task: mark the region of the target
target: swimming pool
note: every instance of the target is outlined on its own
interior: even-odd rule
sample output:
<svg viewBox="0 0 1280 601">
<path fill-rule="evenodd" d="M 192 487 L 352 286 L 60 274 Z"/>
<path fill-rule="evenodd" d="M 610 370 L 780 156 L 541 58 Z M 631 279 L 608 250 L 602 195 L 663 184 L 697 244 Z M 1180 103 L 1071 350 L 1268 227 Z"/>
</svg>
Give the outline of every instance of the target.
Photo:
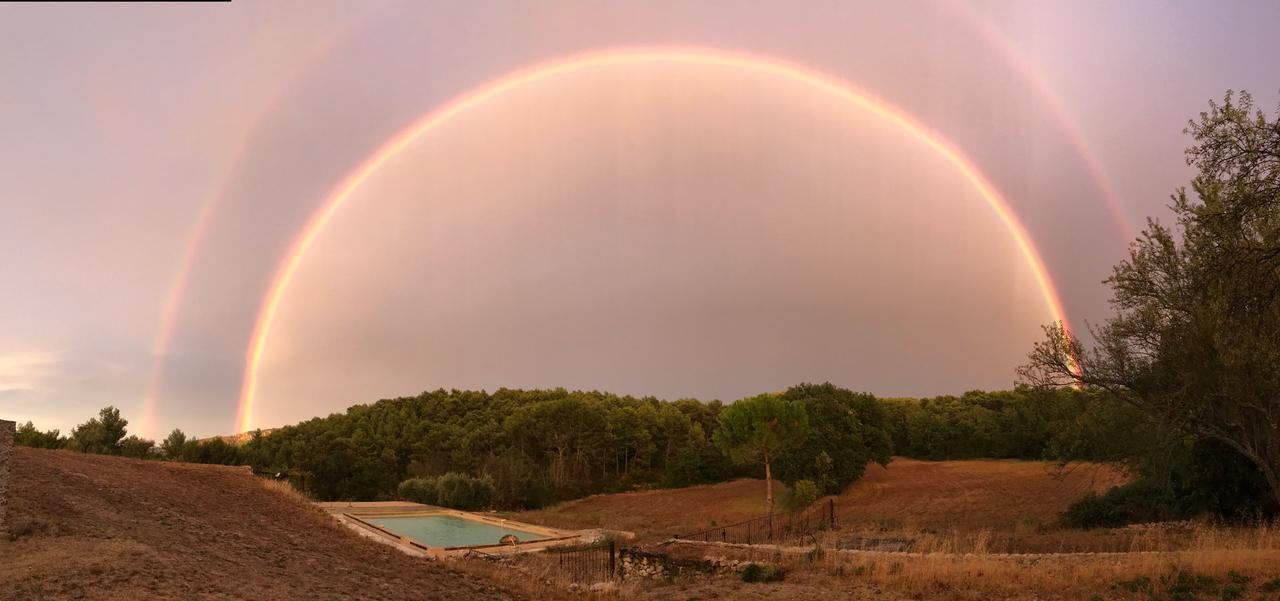
<svg viewBox="0 0 1280 601">
<path fill-rule="evenodd" d="M 507 534 L 514 535 L 522 542 L 546 539 L 551 537 L 533 532 L 451 515 L 439 514 L 426 515 L 396 516 L 362 516 L 362 520 L 398 535 L 405 536 L 429 547 L 457 547 L 499 544 L 500 539 Z"/>
</svg>

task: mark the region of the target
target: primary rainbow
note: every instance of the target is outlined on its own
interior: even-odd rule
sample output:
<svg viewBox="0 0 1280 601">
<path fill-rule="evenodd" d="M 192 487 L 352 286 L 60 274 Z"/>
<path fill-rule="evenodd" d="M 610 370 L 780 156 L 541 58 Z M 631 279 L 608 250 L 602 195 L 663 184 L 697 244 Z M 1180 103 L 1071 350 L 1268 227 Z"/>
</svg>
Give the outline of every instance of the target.
<svg viewBox="0 0 1280 601">
<path fill-rule="evenodd" d="M 342 180 L 308 221 L 285 255 L 263 299 L 246 354 L 245 367 L 235 426 L 238 432 L 252 430 L 259 367 L 275 317 L 290 283 L 308 250 L 328 223 L 352 194 L 390 159 L 438 126 L 474 107 L 524 85 L 596 67 L 667 62 L 714 66 L 772 75 L 784 80 L 820 89 L 895 124 L 940 154 L 969 180 L 1006 227 L 1030 267 L 1052 318 L 1066 326 L 1067 321 L 1060 298 L 1040 256 L 1024 228 L 1000 193 L 963 154 L 949 142 L 897 108 L 860 91 L 843 80 L 784 60 L 707 48 L 639 48 L 605 50 L 555 60 L 513 72 L 455 98 L 416 121 L 386 142 Z"/>
</svg>

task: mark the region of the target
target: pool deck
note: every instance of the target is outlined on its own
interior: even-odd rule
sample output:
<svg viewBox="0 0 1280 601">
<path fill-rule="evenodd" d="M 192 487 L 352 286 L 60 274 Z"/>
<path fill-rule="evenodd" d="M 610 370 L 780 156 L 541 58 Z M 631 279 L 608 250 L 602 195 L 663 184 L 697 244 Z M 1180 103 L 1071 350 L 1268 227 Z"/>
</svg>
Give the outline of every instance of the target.
<svg viewBox="0 0 1280 601">
<path fill-rule="evenodd" d="M 521 553 L 541 550 L 550 546 L 595 540 L 604 534 L 599 530 L 562 530 L 469 512 L 409 502 L 390 501 L 386 502 L 318 502 L 317 506 L 360 534 L 392 546 L 412 555 L 441 558 L 461 556 L 473 550 L 491 554 Z M 538 540 L 512 544 L 492 544 L 456 547 L 434 547 L 390 531 L 365 519 L 373 517 L 406 517 L 448 515 L 496 526 L 530 532 L 545 537 Z"/>
</svg>

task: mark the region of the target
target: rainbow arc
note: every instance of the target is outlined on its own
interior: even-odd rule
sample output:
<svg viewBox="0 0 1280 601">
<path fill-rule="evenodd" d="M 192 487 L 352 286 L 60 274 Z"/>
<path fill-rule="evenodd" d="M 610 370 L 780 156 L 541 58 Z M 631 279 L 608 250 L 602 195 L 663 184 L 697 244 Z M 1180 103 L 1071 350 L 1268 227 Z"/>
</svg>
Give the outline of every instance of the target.
<svg viewBox="0 0 1280 601">
<path fill-rule="evenodd" d="M 811 87 L 844 100 L 851 109 L 861 110 L 894 124 L 938 154 L 962 173 L 1004 225 L 1029 267 L 1053 320 L 1069 324 L 1059 295 L 1039 253 L 1020 221 L 996 188 L 957 147 L 903 111 L 852 86 L 839 78 L 779 59 L 705 48 L 638 48 L 601 51 L 555 60 L 510 73 L 464 94 L 430 112 L 392 137 L 348 174 L 323 201 L 304 226 L 281 261 L 262 301 L 246 354 L 244 372 L 235 425 L 239 433 L 253 429 L 259 370 L 275 318 L 281 307 L 290 284 L 312 245 L 357 189 L 397 155 L 441 125 L 464 114 L 474 108 L 527 85 L 593 69 L 631 65 L 673 63 L 700 65 L 744 71 L 776 77 L 779 82 Z"/>
</svg>

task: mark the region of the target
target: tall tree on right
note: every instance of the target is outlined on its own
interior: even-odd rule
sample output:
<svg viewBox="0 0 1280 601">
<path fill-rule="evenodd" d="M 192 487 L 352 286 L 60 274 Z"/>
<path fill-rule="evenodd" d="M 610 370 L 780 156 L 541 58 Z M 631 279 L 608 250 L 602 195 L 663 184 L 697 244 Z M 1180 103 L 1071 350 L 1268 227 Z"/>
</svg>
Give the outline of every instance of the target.
<svg viewBox="0 0 1280 601">
<path fill-rule="evenodd" d="M 1262 473 L 1276 501 L 1280 503 L 1280 111 L 1272 120 L 1256 109 L 1248 93 L 1227 93 L 1221 103 L 1213 102 L 1186 130 L 1196 141 L 1186 152 L 1187 162 L 1199 171 L 1190 184 L 1194 195 L 1181 188 L 1172 196 L 1176 227 L 1170 228 L 1153 221 L 1130 246 L 1129 258 L 1116 266 L 1109 280 L 1115 315 L 1090 331 L 1095 342 L 1087 346 L 1060 323 L 1045 327 L 1046 339 L 1036 344 L 1020 374 L 1027 382 L 1044 386 L 1076 386 L 1101 391 L 1109 398 L 1135 406 L 1158 423 L 1178 428 L 1198 438 L 1218 441 L 1238 453 Z"/>
</svg>

